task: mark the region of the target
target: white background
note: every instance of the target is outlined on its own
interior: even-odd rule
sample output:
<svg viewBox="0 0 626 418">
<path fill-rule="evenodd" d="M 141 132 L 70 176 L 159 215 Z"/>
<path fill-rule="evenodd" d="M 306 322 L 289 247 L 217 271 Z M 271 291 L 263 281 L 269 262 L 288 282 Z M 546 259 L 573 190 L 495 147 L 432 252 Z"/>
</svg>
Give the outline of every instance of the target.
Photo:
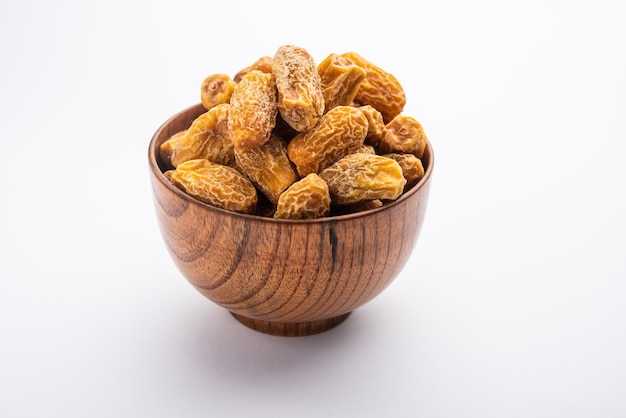
<svg viewBox="0 0 626 418">
<path fill-rule="evenodd" d="M 209 417 L 626 417 L 626 147 L 626 15 L 621 1 L 565 1 L 309 2 L 182 1 L 170 2 L 21 1 L 0 4 L 0 417 Z M 434 148 L 436 160 L 428 211 L 416 250 L 400 276 L 382 295 L 358 310 L 340 326 L 321 335 L 299 338 L 270 337 L 245 328 L 187 284 L 170 259 L 156 224 L 147 164 L 147 145 L 154 131 L 171 115 L 198 102 L 200 81 L 213 72 L 232 74 L 287 42 L 307 48 L 318 62 L 332 52 L 355 51 L 394 74 L 403 84 L 409 100 L 404 111 L 422 122 Z"/>
</svg>

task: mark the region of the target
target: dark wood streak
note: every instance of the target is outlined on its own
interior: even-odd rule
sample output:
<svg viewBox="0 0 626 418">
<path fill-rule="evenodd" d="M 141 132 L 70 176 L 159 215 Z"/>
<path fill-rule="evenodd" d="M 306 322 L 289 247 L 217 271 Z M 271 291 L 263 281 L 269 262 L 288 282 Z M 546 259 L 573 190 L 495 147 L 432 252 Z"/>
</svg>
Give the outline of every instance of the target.
<svg viewBox="0 0 626 418">
<path fill-rule="evenodd" d="M 334 278 L 333 274 L 335 269 L 339 272 L 341 272 L 345 265 L 346 260 L 341 249 L 345 247 L 345 242 L 340 242 L 334 229 L 338 226 L 334 225 L 329 231 L 330 243 L 331 247 L 333 271 L 326 282 L 322 292 L 317 300 L 315 304 L 311 304 L 308 308 L 302 311 L 295 319 L 298 320 L 303 317 L 319 314 L 324 317 L 327 313 L 323 303 L 317 303 L 321 300 L 327 301 L 331 299 L 335 290 L 340 283 L 338 280 L 333 280 Z"/>
<path fill-rule="evenodd" d="M 288 304 L 300 285 L 304 276 L 304 273 L 299 274 L 295 284 L 289 292 L 282 296 L 283 301 L 279 303 L 279 305 L 268 310 L 264 310 L 260 315 L 264 315 L 271 314 L 281 309 Z M 284 271 L 286 269 L 283 265 L 283 272 L 280 276 L 280 280 L 275 287 L 272 293 L 267 295 L 264 299 L 255 304 L 240 306 L 235 308 L 247 310 L 262 305 L 267 304 L 271 299 L 275 298 L 278 292 L 286 278 Z M 305 247 L 307 247 L 309 240 L 309 235 L 308 233 L 304 235 L 305 237 Z M 308 265 L 306 259 L 309 253 L 305 253 L 304 266 Z M 228 305 L 223 306 L 228 308 Z"/>
<path fill-rule="evenodd" d="M 396 262 L 399 260 L 388 256 L 394 252 L 392 246 L 397 238 L 393 234 L 393 228 L 386 228 L 387 238 L 381 241 L 386 242 L 385 248 L 386 252 L 383 256 L 383 272 L 373 283 L 368 281 L 368 286 L 363 288 L 362 295 L 358 302 L 362 303 L 371 300 L 382 283 L 383 285 L 387 285 L 396 278 L 395 267 L 391 270 L 392 274 L 384 274 L 388 267 L 391 260 Z M 395 222 L 401 222 L 404 226 L 404 216 L 392 216 L 396 213 L 387 212 L 385 219 L 390 226 Z M 405 230 L 402 226 L 401 231 Z M 384 282 L 382 278 L 386 278 Z M 401 240 L 403 235 L 401 234 Z"/>
<path fill-rule="evenodd" d="M 313 315 L 318 316 L 335 315 L 338 311 L 332 308 L 341 300 L 347 287 L 352 279 L 361 275 L 361 270 L 365 260 L 364 253 L 364 245 L 361 244 L 365 242 L 362 235 L 362 240 L 344 240 L 341 244 L 341 248 L 345 249 L 347 245 L 354 247 L 355 243 L 359 243 L 359 247 L 362 251 L 342 251 L 341 254 L 346 254 L 348 257 L 340 257 L 341 261 L 341 269 L 337 269 L 341 272 L 343 269 L 347 269 L 347 274 L 345 274 L 346 280 L 337 280 L 333 281 L 333 285 L 327 289 L 328 293 L 323 295 L 324 303 L 317 304 L 310 309 L 302 313 L 302 315 Z M 359 257 L 359 262 L 355 263 L 355 257 Z M 363 233 L 363 226 L 360 231 Z M 350 238 L 355 238 L 351 234 Z"/>
<path fill-rule="evenodd" d="M 184 263 L 191 263 L 204 257 L 210 252 L 210 248 L 215 238 L 215 228 L 189 228 L 185 219 L 181 217 L 174 217 L 179 219 L 173 219 L 169 224 L 173 229 L 172 236 L 177 230 L 179 233 L 175 235 L 176 239 L 170 243 L 171 250 L 180 261 Z M 181 242 L 188 241 L 193 245 L 183 246 L 180 245 Z"/>
<path fill-rule="evenodd" d="M 258 294 L 267 284 L 271 277 L 268 273 L 272 268 L 271 263 L 260 263 L 255 266 L 243 265 L 242 269 L 247 272 L 243 274 L 248 274 L 254 278 L 258 276 L 260 280 L 252 280 L 255 284 L 247 289 L 246 291 L 240 294 L 233 295 L 229 298 L 224 300 L 215 299 L 214 302 L 219 304 L 236 305 L 242 304 Z M 237 259 L 236 268 L 240 267 L 241 261 L 245 254 L 245 251 L 249 243 L 248 237 L 250 233 L 250 222 L 245 222 L 244 234 L 245 238 L 245 244 L 240 247 L 237 252 Z M 228 278 L 234 276 L 234 270 L 226 274 L 223 283 L 209 290 L 217 289 L 222 285 L 228 281 Z M 275 252 L 280 240 L 280 230 L 278 230 L 276 239 L 273 242 L 275 247 L 268 251 Z M 253 266 L 252 270 L 247 269 Z"/>
<path fill-rule="evenodd" d="M 185 201 L 174 201 L 171 199 L 165 199 L 161 194 L 156 191 L 156 185 L 153 181 L 153 195 L 154 199 L 158 206 L 158 209 L 162 210 L 167 216 L 176 218 L 182 216 L 187 210 L 189 206 L 189 202 Z"/>
<path fill-rule="evenodd" d="M 335 265 L 338 259 L 337 260 L 337 255 L 338 239 L 336 234 L 334 231 L 334 224 L 331 224 L 329 230 L 329 243 L 330 245 L 332 258 L 331 259 L 333 266 Z"/>
<path fill-rule="evenodd" d="M 349 281 L 347 281 L 341 293 L 327 309 L 328 312 L 347 312 L 352 310 L 351 305 L 354 301 L 352 299 L 359 287 L 357 282 L 354 283 L 349 293 L 338 307 L 336 307 L 342 299 L 344 292 L 347 288 Z M 359 275 L 363 275 L 367 280 L 364 288 L 368 288 L 372 278 L 372 273 L 367 271 L 373 271 L 373 265 L 367 259 L 367 249 L 365 245 L 363 245 L 360 252 L 358 253 L 359 257 L 359 261 L 358 265 L 360 268 Z M 367 242 L 367 230 L 368 228 L 366 224 L 362 224 L 360 229 L 361 241 L 363 243 Z M 376 250 L 372 252 L 376 255 Z M 363 268 L 367 266 L 367 269 Z"/>
<path fill-rule="evenodd" d="M 310 311 L 311 307 L 316 305 L 325 295 L 329 285 L 333 279 L 336 268 L 339 262 L 337 253 L 338 239 L 334 230 L 336 227 L 336 222 L 330 222 L 323 225 L 320 231 L 319 238 L 321 249 L 320 254 L 324 254 L 328 246 L 331 250 L 331 257 L 330 270 L 326 277 L 322 280 L 319 275 L 319 269 L 317 269 L 314 276 L 309 276 L 308 284 L 306 282 L 306 292 L 307 298 L 298 303 L 293 305 L 291 309 L 278 316 L 277 319 L 281 319 L 290 318 L 290 321 L 299 321 L 302 316 L 306 317 L 306 313 Z M 319 282 L 323 282 L 321 287 L 323 291 L 319 293 L 318 297 L 312 300 L 310 298 L 316 286 Z M 305 304 L 309 304 L 310 308 L 301 308 Z M 292 314 L 299 311 L 297 316 Z"/>
</svg>

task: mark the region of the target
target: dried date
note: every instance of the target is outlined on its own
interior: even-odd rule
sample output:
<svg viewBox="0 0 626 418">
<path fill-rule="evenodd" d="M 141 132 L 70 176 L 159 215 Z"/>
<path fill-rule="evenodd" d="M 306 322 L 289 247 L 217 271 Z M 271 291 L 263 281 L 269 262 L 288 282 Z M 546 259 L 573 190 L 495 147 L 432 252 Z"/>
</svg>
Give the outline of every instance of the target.
<svg viewBox="0 0 626 418">
<path fill-rule="evenodd" d="M 268 56 L 263 56 L 249 66 L 241 70 L 234 76 L 234 80 L 236 83 L 240 82 L 244 75 L 254 70 L 258 70 L 265 73 L 271 74 L 272 70 L 273 58 Z"/>
<path fill-rule="evenodd" d="M 207 204 L 224 209 L 242 213 L 254 213 L 257 203 L 257 194 L 254 185 L 243 175 L 234 169 L 202 159 L 188 160 L 181 164 L 172 172 L 170 177 L 173 184 L 188 194 Z"/>
<path fill-rule="evenodd" d="M 236 84 L 228 75 L 222 74 L 212 74 L 203 80 L 200 91 L 201 101 L 204 107 L 208 110 L 220 104 L 228 103 L 236 85 Z"/>
<path fill-rule="evenodd" d="M 418 158 L 422 157 L 427 143 L 427 139 L 422 126 L 417 120 L 412 117 L 405 115 L 398 115 L 387 124 L 384 129 L 383 136 L 378 145 L 378 149 L 381 154 L 398 152 L 403 153 L 412 153 Z"/>
<path fill-rule="evenodd" d="M 393 75 L 372 63 L 358 54 L 353 52 L 342 53 L 342 56 L 350 60 L 365 70 L 366 74 L 365 78 L 361 83 L 355 98 L 355 102 L 364 105 L 369 104 L 381 112 L 386 123 L 402 112 L 406 102 L 406 96 L 401 84 Z"/>
<path fill-rule="evenodd" d="M 303 48 L 292 45 L 282 45 L 276 52 L 273 59 L 272 71 L 275 78 L 278 95 L 278 109 L 283 119 L 298 132 L 304 132 L 313 128 L 319 121 L 324 111 L 324 98 L 322 93 L 320 77 L 313 59 L 308 52 Z"/>
<path fill-rule="evenodd" d="M 253 70 L 245 75 L 237 85 L 231 97 L 228 121 L 228 127 L 233 144 L 237 147 L 250 149 L 261 145 L 269 139 L 276 122 L 277 107 L 275 82 L 272 75 L 257 70 Z"/>
<path fill-rule="evenodd" d="M 276 204 L 282 192 L 295 182 L 299 178 L 286 153 L 286 146 L 282 140 L 273 134 L 268 141 L 261 145 L 255 148 L 248 149 L 235 147 L 235 158 L 238 166 L 268 199 L 271 203 Z"/>
<path fill-rule="evenodd" d="M 383 135 L 385 127 L 385 124 L 381 113 L 372 106 L 370 105 L 364 105 L 357 108 L 362 111 L 366 117 L 368 121 L 368 131 L 365 139 L 365 143 L 377 147 Z"/>
<path fill-rule="evenodd" d="M 294 183 L 280 195 L 274 217 L 282 219 L 313 219 L 329 215 L 331 202 L 328 185 L 317 174 L 311 173 L 302 179 Z"/>
<path fill-rule="evenodd" d="M 317 126 L 305 133 L 299 134 L 289 142 L 287 150 L 289 158 L 296 166 L 299 175 L 303 177 L 311 173 L 316 173 L 344 156 L 353 152 L 360 148 L 367 133 L 368 122 L 364 114 L 355 107 L 347 106 L 337 106 L 324 115 Z"/>
<path fill-rule="evenodd" d="M 423 165 L 420 159 L 412 154 L 393 153 L 389 154 L 384 154 L 383 156 L 393 159 L 398 162 L 402 170 L 403 175 L 407 182 L 404 188 L 404 192 L 414 185 L 424 176 L 425 172 Z"/>
<path fill-rule="evenodd" d="M 406 182 L 399 164 L 393 159 L 377 155 L 355 153 L 344 157 L 329 167 L 321 171 L 319 175 L 328 185 L 332 203 L 339 205 L 353 204 L 364 201 L 377 200 L 395 200 L 401 195 Z"/>
<path fill-rule="evenodd" d="M 196 118 L 176 146 L 171 155 L 171 163 L 175 167 L 186 161 L 196 159 L 206 159 L 213 162 L 224 165 L 229 165 L 234 159 L 234 148 L 232 144 L 228 127 L 229 104 L 219 104 Z"/>
<path fill-rule="evenodd" d="M 338 54 L 332 53 L 318 65 L 317 70 L 320 76 L 321 84 L 325 106 L 325 112 L 339 105 L 350 105 L 352 104 L 361 83 L 364 80 L 366 73 L 364 69 L 356 65 L 349 59 Z"/>
<path fill-rule="evenodd" d="M 186 130 L 183 130 L 176 133 L 171 136 L 160 145 L 159 150 L 159 154 L 163 163 L 165 163 L 168 168 L 173 167 L 172 162 L 172 155 L 178 145 L 184 137 L 186 133 Z"/>
</svg>

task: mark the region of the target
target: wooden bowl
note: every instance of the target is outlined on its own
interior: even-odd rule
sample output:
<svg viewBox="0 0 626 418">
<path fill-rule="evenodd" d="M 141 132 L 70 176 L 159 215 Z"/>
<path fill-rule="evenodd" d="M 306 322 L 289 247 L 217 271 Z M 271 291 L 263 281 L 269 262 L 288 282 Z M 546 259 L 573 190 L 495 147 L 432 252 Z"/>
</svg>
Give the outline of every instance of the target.
<svg viewBox="0 0 626 418">
<path fill-rule="evenodd" d="M 434 159 L 429 143 L 423 158 L 425 176 L 397 200 L 379 208 L 357 213 L 310 220 L 283 220 L 231 212 L 207 205 L 189 196 L 170 183 L 164 175 L 165 166 L 159 156 L 159 145 L 173 134 L 187 128 L 195 118 L 205 111 L 201 105 L 195 105 L 173 116 L 158 129 L 150 142 L 148 158 L 156 212 L 162 235 L 175 264 L 188 281 L 201 293 L 215 303 L 231 312 L 238 321 L 255 330 L 273 335 L 296 336 L 316 334 L 334 327 L 344 321 L 351 312 L 374 298 L 396 278 L 411 255 L 424 219 Z"/>
</svg>

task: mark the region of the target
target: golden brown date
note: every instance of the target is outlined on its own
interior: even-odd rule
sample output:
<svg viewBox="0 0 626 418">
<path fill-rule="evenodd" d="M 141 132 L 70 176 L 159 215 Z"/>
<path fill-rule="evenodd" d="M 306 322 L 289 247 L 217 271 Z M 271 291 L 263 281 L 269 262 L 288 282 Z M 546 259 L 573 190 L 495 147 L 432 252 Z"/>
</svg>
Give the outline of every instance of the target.
<svg viewBox="0 0 626 418">
<path fill-rule="evenodd" d="M 331 201 L 328 186 L 317 174 L 311 173 L 302 179 L 294 183 L 280 195 L 274 217 L 282 219 L 313 219 L 329 215 Z"/>
<path fill-rule="evenodd" d="M 173 184 L 188 194 L 205 203 L 224 209 L 242 213 L 254 213 L 257 203 L 257 194 L 254 185 L 243 175 L 234 169 L 202 159 L 197 159 L 183 162 L 172 172 L 170 177 Z"/>
<path fill-rule="evenodd" d="M 159 150 L 159 154 L 162 162 L 166 164 L 168 168 L 173 167 L 172 162 L 172 155 L 178 145 L 184 137 L 186 133 L 186 130 L 183 130 L 176 133 L 171 136 L 160 145 Z"/>
<path fill-rule="evenodd" d="M 281 193 L 299 178 L 287 156 L 286 150 L 286 146 L 282 140 L 275 135 L 271 135 L 270 139 L 263 144 L 255 148 L 248 149 L 235 147 L 235 157 L 238 166 L 268 199 L 274 206 L 277 202 Z"/>
<path fill-rule="evenodd" d="M 405 115 L 398 115 L 389 122 L 385 127 L 382 138 L 379 143 L 378 148 L 381 154 L 398 152 L 403 153 L 412 153 L 418 158 L 422 157 L 427 143 L 427 139 L 422 126 L 417 120 L 412 117 Z"/>
<path fill-rule="evenodd" d="M 339 105 L 351 105 L 356 95 L 362 81 L 364 80 L 366 73 L 364 69 L 356 65 L 349 59 L 338 54 L 333 53 L 329 55 L 318 65 L 317 70 L 320 76 L 321 84 L 325 106 L 325 112 Z"/>
<path fill-rule="evenodd" d="M 357 150 L 353 151 L 356 153 L 376 154 L 376 149 L 371 145 L 363 143 Z"/>
<path fill-rule="evenodd" d="M 236 84 L 227 74 L 212 74 L 205 78 L 202 83 L 200 91 L 201 101 L 204 107 L 208 110 L 217 105 L 227 103 L 229 102 Z"/>
<path fill-rule="evenodd" d="M 196 159 L 206 159 L 213 162 L 224 165 L 229 165 L 234 159 L 234 151 L 228 128 L 228 124 L 229 104 L 221 104 L 214 107 L 197 117 L 186 131 L 185 135 L 181 138 L 171 154 L 171 163 L 175 167 L 186 161 Z"/>
<path fill-rule="evenodd" d="M 365 139 L 365 143 L 377 147 L 383 135 L 385 127 L 385 124 L 381 113 L 372 106 L 370 105 L 358 106 L 358 109 L 362 111 L 366 117 L 368 121 L 368 131 Z"/>
<path fill-rule="evenodd" d="M 233 144 L 237 147 L 250 149 L 261 145 L 268 140 L 276 122 L 277 107 L 276 96 L 276 90 L 273 75 L 254 70 L 244 76 L 235 88 L 230 100 L 228 127 Z"/>
<path fill-rule="evenodd" d="M 317 126 L 305 133 L 299 134 L 289 142 L 287 150 L 289 158 L 296 166 L 299 176 L 303 177 L 311 173 L 316 173 L 344 156 L 353 152 L 360 148 L 367 133 L 368 122 L 365 116 L 360 110 L 351 106 L 337 106 L 324 115 Z"/>
<path fill-rule="evenodd" d="M 272 68 L 273 58 L 268 56 L 263 56 L 249 66 L 241 70 L 234 76 L 234 80 L 236 83 L 240 82 L 244 75 L 254 70 L 258 70 L 265 73 L 272 74 Z"/>
<path fill-rule="evenodd" d="M 366 71 L 365 79 L 361 83 L 354 101 L 364 106 L 368 104 L 380 111 L 384 120 L 386 124 L 397 115 L 401 113 L 406 103 L 406 96 L 401 84 L 393 75 L 380 68 L 358 54 L 354 52 L 347 52 L 342 54 L 343 57 L 347 58 Z"/>
<path fill-rule="evenodd" d="M 406 182 L 399 164 L 394 160 L 383 156 L 359 153 L 355 153 L 344 157 L 329 167 L 321 171 L 319 175 L 328 185 L 332 203 L 339 205 L 353 204 L 359 202 L 379 199 L 383 200 L 395 200 L 401 195 Z"/>
<path fill-rule="evenodd" d="M 425 171 L 421 160 L 412 154 L 393 153 L 389 154 L 384 154 L 383 156 L 393 159 L 398 162 L 402 170 L 403 175 L 407 182 L 404 188 L 405 192 L 407 190 L 419 181 L 424 175 Z"/>
<path fill-rule="evenodd" d="M 324 112 L 324 98 L 322 93 L 320 77 L 317 71 L 315 63 L 310 54 L 303 48 L 292 45 L 282 45 L 276 52 L 273 58 L 272 71 L 275 79 L 278 96 L 278 109 L 283 119 L 298 132 L 304 132 L 313 128 L 318 122 Z"/>
</svg>

